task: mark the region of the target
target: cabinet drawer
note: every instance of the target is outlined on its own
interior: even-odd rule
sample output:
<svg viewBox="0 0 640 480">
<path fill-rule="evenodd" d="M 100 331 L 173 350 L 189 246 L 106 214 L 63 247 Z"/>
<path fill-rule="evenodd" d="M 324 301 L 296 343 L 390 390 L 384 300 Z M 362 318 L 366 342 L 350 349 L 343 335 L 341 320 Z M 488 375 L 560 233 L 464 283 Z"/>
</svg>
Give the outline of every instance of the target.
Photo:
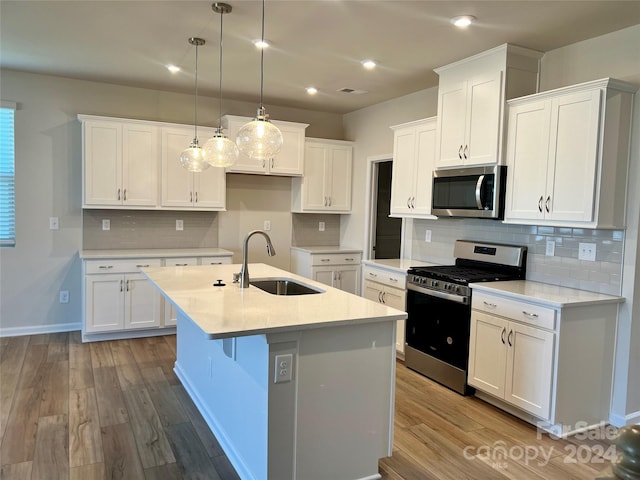
<svg viewBox="0 0 640 480">
<path fill-rule="evenodd" d="M 396 288 L 404 290 L 406 286 L 406 275 L 398 272 L 393 272 L 383 269 L 376 268 L 369 265 L 363 265 L 363 279 L 379 283 Z"/>
<path fill-rule="evenodd" d="M 138 272 L 141 268 L 154 267 L 161 267 L 161 259 L 118 259 L 116 260 L 87 260 L 85 263 L 85 274 L 92 274 L 117 273 L 133 273 Z"/>
<path fill-rule="evenodd" d="M 481 311 L 515 320 L 527 324 L 551 330 L 555 329 L 556 310 L 552 308 L 504 298 L 488 294 L 482 292 L 474 291 L 472 297 L 472 308 Z"/>
<path fill-rule="evenodd" d="M 315 254 L 311 255 L 312 266 L 333 265 L 340 265 L 361 264 L 361 253 L 333 253 L 331 254 Z"/>
<path fill-rule="evenodd" d="M 202 257 L 200 260 L 200 264 L 203 265 L 210 265 L 231 264 L 232 262 L 232 257 L 228 256 L 221 256 L 217 257 Z"/>
<path fill-rule="evenodd" d="M 163 261 L 165 266 L 193 266 L 198 265 L 198 257 L 181 257 L 179 258 L 167 258 Z"/>
</svg>

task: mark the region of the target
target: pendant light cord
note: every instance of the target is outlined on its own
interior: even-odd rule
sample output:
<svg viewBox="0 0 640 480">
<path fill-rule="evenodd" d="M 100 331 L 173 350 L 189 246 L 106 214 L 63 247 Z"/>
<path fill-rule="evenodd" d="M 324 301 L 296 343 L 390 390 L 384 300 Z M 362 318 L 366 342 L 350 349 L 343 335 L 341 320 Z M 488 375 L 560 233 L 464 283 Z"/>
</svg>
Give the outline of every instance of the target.
<svg viewBox="0 0 640 480">
<path fill-rule="evenodd" d="M 262 0 L 262 23 L 261 27 L 262 31 L 261 36 L 262 43 L 261 52 L 261 63 L 260 96 L 260 107 L 263 108 L 263 95 L 264 73 L 264 52 L 265 48 L 264 43 L 265 18 L 265 0 Z"/>
<path fill-rule="evenodd" d="M 195 67 L 195 86 L 194 109 L 194 140 L 197 140 L 197 110 L 198 88 L 198 50 L 199 46 L 196 42 L 195 47 L 196 64 Z"/>
<path fill-rule="evenodd" d="M 223 100 L 222 91 L 223 64 L 223 20 L 224 12 L 220 12 L 220 29 L 219 52 L 219 128 L 222 129 L 222 98 Z"/>
</svg>

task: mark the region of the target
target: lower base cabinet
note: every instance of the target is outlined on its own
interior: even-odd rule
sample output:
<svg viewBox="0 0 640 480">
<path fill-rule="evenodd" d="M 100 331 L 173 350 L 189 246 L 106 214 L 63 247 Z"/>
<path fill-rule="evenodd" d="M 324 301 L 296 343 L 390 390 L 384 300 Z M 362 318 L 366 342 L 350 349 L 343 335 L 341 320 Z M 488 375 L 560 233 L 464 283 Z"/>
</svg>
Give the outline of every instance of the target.
<svg viewBox="0 0 640 480">
<path fill-rule="evenodd" d="M 306 248 L 294 247 L 291 251 L 291 272 L 306 277 L 335 288 L 354 294 L 359 295 L 360 289 L 361 251 L 341 250 L 337 247 L 310 247 Z"/>
</svg>

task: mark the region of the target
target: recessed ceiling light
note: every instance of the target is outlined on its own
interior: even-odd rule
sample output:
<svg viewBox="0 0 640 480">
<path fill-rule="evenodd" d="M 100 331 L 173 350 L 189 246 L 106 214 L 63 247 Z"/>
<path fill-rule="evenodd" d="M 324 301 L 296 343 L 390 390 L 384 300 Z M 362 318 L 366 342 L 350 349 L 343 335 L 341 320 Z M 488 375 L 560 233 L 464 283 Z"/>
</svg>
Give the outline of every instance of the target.
<svg viewBox="0 0 640 480">
<path fill-rule="evenodd" d="M 451 19 L 451 23 L 460 28 L 465 28 L 472 24 L 476 19 L 474 16 L 468 15 L 464 15 L 462 16 L 458 16 L 454 17 Z"/>
<path fill-rule="evenodd" d="M 253 42 L 256 47 L 262 49 L 266 48 L 270 46 L 270 42 L 267 40 L 257 39 L 253 41 Z"/>
<path fill-rule="evenodd" d="M 181 71 L 181 68 L 177 66 L 173 65 L 169 64 L 171 65 L 167 65 L 166 68 L 172 73 L 177 73 Z"/>
<path fill-rule="evenodd" d="M 376 66 L 376 62 L 372 60 L 364 60 L 360 63 L 362 64 L 364 68 L 369 69 L 374 69 Z"/>
<path fill-rule="evenodd" d="M 309 95 L 314 95 L 319 91 L 314 87 L 307 87 L 306 90 Z"/>
</svg>

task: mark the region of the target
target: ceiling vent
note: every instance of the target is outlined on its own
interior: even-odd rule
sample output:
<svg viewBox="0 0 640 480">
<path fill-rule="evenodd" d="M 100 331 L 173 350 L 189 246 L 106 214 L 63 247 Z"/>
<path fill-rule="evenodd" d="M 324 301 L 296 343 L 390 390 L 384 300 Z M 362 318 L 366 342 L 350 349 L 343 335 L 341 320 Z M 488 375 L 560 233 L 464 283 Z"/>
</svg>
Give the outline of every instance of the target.
<svg viewBox="0 0 640 480">
<path fill-rule="evenodd" d="M 353 94 L 364 94 L 368 93 L 367 91 L 363 90 L 354 89 L 346 87 L 345 87 L 338 90 L 337 91 L 342 93 Z"/>
</svg>

